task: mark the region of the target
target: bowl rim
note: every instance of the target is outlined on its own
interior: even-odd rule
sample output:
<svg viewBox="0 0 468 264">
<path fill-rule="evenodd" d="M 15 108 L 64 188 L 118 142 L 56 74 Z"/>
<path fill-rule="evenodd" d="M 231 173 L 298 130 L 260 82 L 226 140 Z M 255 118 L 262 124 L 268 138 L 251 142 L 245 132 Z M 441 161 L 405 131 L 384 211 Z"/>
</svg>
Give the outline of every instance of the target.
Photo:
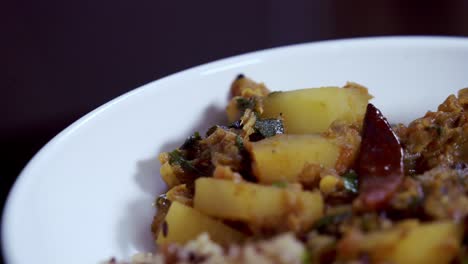
<svg viewBox="0 0 468 264">
<path fill-rule="evenodd" d="M 288 51 L 299 51 L 305 48 L 318 48 L 332 45 L 349 47 L 389 45 L 394 47 L 409 46 L 441 46 L 450 48 L 463 47 L 468 47 L 468 37 L 456 36 L 380 36 L 374 37 L 347 38 L 300 43 L 259 50 L 236 55 L 195 66 L 166 76 L 130 90 L 101 105 L 78 119 L 64 129 L 47 142 L 27 163 L 18 175 L 10 189 L 4 204 L 4 208 L 1 217 L 0 241 L 2 254 L 5 261 L 11 260 L 12 249 L 7 241 L 11 241 L 12 233 L 9 229 L 11 222 L 10 218 L 11 212 L 20 196 L 22 187 L 28 179 L 28 174 L 47 154 L 52 149 L 60 145 L 62 141 L 79 129 L 83 125 L 92 119 L 123 101 L 129 100 L 134 96 L 143 93 L 148 90 L 148 86 L 152 86 L 167 82 L 185 75 L 192 74 L 200 74 L 205 75 L 212 74 L 234 66 L 249 64 L 249 60 L 256 56 L 271 56 L 276 53 L 280 53 Z"/>
</svg>

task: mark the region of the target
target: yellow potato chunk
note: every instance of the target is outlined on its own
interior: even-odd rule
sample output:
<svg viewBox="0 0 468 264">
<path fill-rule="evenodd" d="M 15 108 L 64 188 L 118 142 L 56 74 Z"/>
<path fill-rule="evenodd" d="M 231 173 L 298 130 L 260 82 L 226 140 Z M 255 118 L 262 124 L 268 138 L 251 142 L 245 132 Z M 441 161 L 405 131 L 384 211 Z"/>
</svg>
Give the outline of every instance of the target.
<svg viewBox="0 0 468 264">
<path fill-rule="evenodd" d="M 200 234 L 205 232 L 209 234 L 210 238 L 214 241 L 221 244 L 226 244 L 244 241 L 244 235 L 219 221 L 211 218 L 190 207 L 177 202 L 172 202 L 165 219 L 165 223 L 162 224 L 167 226 L 162 228 L 157 238 L 157 244 L 174 243 L 184 244 L 185 243 L 196 238 Z"/>
<path fill-rule="evenodd" d="M 169 188 L 176 186 L 180 184 L 180 182 L 177 178 L 172 166 L 168 163 L 170 162 L 165 162 L 167 163 L 162 164 L 160 168 L 160 173 L 162 178 Z"/>
<path fill-rule="evenodd" d="M 170 188 L 171 188 L 177 185 L 181 184 L 177 177 L 177 172 L 174 170 L 175 168 L 169 164 L 169 153 L 165 152 L 159 154 L 158 159 L 161 165 L 160 170 L 161 177 L 168 186 Z"/>
<path fill-rule="evenodd" d="M 385 260 L 390 263 L 401 264 L 438 264 L 450 263 L 458 253 L 460 247 L 461 231 L 457 225 L 450 221 L 441 221 L 424 224 L 416 224 L 396 227 L 388 231 L 383 231 L 368 235 L 364 240 L 363 246 L 368 249 L 374 261 L 377 262 Z"/>
<path fill-rule="evenodd" d="M 236 183 L 231 181 L 211 178 L 198 178 L 195 183 L 195 187 L 194 208 L 208 215 L 224 219 L 235 220 L 261 225 L 279 225 L 286 226 L 288 221 L 294 222 L 298 231 L 309 228 L 315 221 L 323 215 L 324 206 L 322 197 L 319 192 L 315 192 L 292 190 L 271 186 L 267 186 L 246 182 Z"/>
<path fill-rule="evenodd" d="M 437 223 L 425 224 L 415 228 L 404 238 L 401 240 L 390 258 L 392 260 L 396 263 L 405 264 L 415 264 L 448 263 L 455 257 L 458 252 L 460 245 L 460 240 L 461 232 L 453 222 L 441 222 Z"/>
<path fill-rule="evenodd" d="M 315 164 L 323 166 L 325 168 L 334 168 L 338 160 L 340 149 L 339 145 L 332 139 L 326 138 L 322 136 L 310 134 L 306 135 L 294 135 L 282 134 L 251 143 L 247 147 L 251 154 L 252 160 L 252 167 L 253 173 L 261 183 L 271 183 L 279 181 L 295 182 L 303 169 L 307 164 Z"/>
<path fill-rule="evenodd" d="M 368 93 L 367 89 L 357 84 L 349 83 L 344 88 L 334 87 L 311 88 L 291 91 L 270 93 L 263 101 L 263 110 L 262 118 L 277 118 L 280 114 L 284 120 L 285 132 L 289 134 L 297 134 L 320 133 L 326 131 L 330 125 L 335 121 L 341 121 L 345 123 L 354 124 L 360 127 L 364 116 L 369 99 L 373 98 Z"/>
</svg>

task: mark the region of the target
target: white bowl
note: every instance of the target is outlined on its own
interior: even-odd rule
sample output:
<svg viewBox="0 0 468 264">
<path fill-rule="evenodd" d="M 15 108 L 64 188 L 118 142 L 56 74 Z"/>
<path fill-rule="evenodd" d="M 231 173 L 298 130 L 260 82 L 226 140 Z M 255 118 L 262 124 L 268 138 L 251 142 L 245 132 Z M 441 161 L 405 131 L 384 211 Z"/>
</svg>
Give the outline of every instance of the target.
<svg viewBox="0 0 468 264">
<path fill-rule="evenodd" d="M 406 122 L 422 115 L 429 109 L 434 109 L 451 93 L 468 86 L 468 40 L 461 38 L 407 37 L 393 37 L 330 41 L 290 46 L 246 54 L 199 66 L 153 82 L 117 98 L 88 114 L 63 131 L 46 145 L 30 162 L 20 175 L 9 196 L 3 216 L 2 237 L 4 255 L 8 263 L 96 263 L 112 256 L 125 259 L 138 251 L 149 251 L 154 249 L 150 233 L 150 225 L 154 211 L 152 203 L 156 195 L 164 190 L 165 186 L 159 178 L 159 165 L 156 157 L 159 152 L 173 149 L 182 143 L 185 137 L 196 131 L 205 132 L 210 125 L 225 122 L 223 113 L 230 83 L 239 72 L 265 83 L 273 90 L 283 90 L 331 85 L 343 85 L 347 81 L 354 81 L 367 86 L 375 97 L 373 102 L 393 122 Z"/>
</svg>

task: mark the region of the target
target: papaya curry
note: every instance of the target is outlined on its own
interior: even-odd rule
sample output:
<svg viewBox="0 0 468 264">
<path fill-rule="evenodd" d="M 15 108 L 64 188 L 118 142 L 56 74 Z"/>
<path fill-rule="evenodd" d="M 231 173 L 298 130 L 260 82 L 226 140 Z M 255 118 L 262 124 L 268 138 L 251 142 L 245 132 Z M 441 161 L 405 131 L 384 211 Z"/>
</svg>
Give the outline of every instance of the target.
<svg viewBox="0 0 468 264">
<path fill-rule="evenodd" d="M 396 263 L 468 263 L 467 245 L 468 207 L 468 89 L 460 89 L 457 96 L 451 95 L 434 111 L 406 125 L 401 124 L 391 125 L 379 109 L 368 101 L 372 98 L 367 88 L 355 83 L 348 83 L 343 87 L 326 87 L 271 93 L 266 86 L 240 74 L 231 85 L 229 102 L 226 110 L 229 123 L 212 126 L 204 135 L 196 132 L 175 150 L 160 154 L 161 175 L 169 190 L 157 198 L 158 211 L 151 226 L 158 248 L 155 254 L 141 254 L 135 257 L 134 263 Z"/>
</svg>

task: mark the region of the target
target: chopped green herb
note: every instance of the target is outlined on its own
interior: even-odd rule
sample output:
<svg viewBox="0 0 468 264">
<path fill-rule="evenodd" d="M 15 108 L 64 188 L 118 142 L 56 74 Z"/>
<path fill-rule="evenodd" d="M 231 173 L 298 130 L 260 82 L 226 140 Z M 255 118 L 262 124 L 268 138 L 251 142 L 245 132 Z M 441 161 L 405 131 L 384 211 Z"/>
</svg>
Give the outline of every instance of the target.
<svg viewBox="0 0 468 264">
<path fill-rule="evenodd" d="M 302 255 L 302 264 L 311 264 L 312 262 L 312 254 L 307 250 L 305 250 Z"/>
<path fill-rule="evenodd" d="M 240 151 L 244 151 L 244 147 L 243 140 L 238 134 L 236 137 L 236 139 L 235 143 L 237 147 L 239 150 Z"/>
<path fill-rule="evenodd" d="M 356 172 L 352 170 L 350 170 L 342 176 L 344 179 L 344 186 L 346 190 L 352 193 L 358 193 L 358 176 Z"/>
<path fill-rule="evenodd" d="M 190 161 L 185 159 L 182 154 L 179 150 L 175 150 L 171 152 L 169 152 L 169 162 L 171 165 L 176 164 L 181 166 L 183 168 L 182 169 L 200 174 L 202 174 L 198 169 L 193 166 L 193 165 Z"/>
<path fill-rule="evenodd" d="M 264 137 L 269 137 L 273 136 L 277 134 L 282 134 L 284 133 L 284 129 L 283 125 L 282 120 L 278 119 L 257 119 L 254 125 L 254 129 Z"/>
<path fill-rule="evenodd" d="M 314 228 L 316 229 L 320 229 L 325 227 L 331 224 L 337 224 L 341 222 L 350 216 L 351 216 L 351 212 L 347 211 L 345 212 L 329 215 L 327 215 L 321 218 L 314 224 Z"/>
<path fill-rule="evenodd" d="M 282 181 L 278 181 L 273 183 L 272 182 L 272 186 L 274 186 L 280 188 L 286 188 L 288 184 L 289 183 Z"/>
<path fill-rule="evenodd" d="M 198 131 L 191 135 L 193 136 L 188 137 L 180 148 L 182 149 L 186 149 L 190 148 L 197 142 L 202 139 Z"/>
<path fill-rule="evenodd" d="M 246 98 L 240 97 L 236 99 L 237 107 L 240 111 L 242 115 L 244 113 L 246 109 L 252 109 L 252 111 L 255 107 L 256 103 L 254 98 Z"/>
<path fill-rule="evenodd" d="M 176 164 L 180 164 L 183 159 L 181 152 L 178 150 L 173 150 L 173 151 L 168 153 L 169 157 L 169 163 L 172 165 Z"/>
</svg>

